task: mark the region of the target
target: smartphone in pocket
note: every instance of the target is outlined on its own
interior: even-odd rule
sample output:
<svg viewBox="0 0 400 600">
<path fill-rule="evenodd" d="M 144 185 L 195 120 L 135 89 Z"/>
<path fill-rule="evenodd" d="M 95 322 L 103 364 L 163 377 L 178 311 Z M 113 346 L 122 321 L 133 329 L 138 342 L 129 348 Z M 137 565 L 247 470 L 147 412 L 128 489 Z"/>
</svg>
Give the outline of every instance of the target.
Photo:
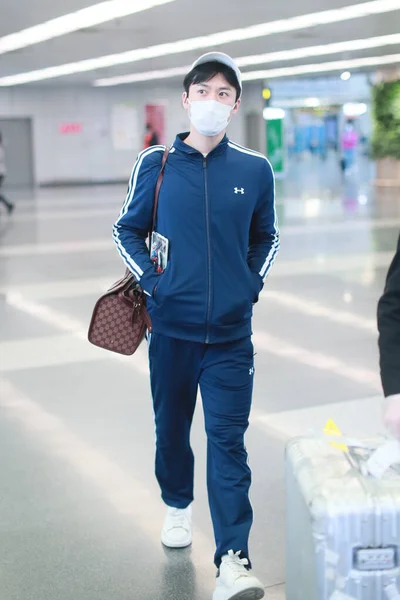
<svg viewBox="0 0 400 600">
<path fill-rule="evenodd" d="M 153 231 L 151 238 L 150 257 L 152 262 L 156 265 L 156 271 L 159 273 L 163 273 L 165 270 L 168 262 L 169 244 L 169 240 L 157 232 Z"/>
</svg>

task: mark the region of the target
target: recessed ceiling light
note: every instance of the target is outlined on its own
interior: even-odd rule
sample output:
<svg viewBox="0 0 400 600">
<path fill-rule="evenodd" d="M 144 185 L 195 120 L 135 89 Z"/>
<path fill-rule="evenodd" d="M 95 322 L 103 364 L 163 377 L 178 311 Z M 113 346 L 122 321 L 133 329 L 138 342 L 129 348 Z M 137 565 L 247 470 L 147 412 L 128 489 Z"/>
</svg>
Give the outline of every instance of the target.
<svg viewBox="0 0 400 600">
<path fill-rule="evenodd" d="M 393 34 L 382 36 L 308 47 L 304 47 L 291 50 L 235 58 L 235 62 L 242 68 L 248 66 L 267 63 L 292 60 L 311 57 L 372 48 L 377 47 L 400 44 L 400 34 Z M 94 82 L 94 86 L 112 86 L 137 82 L 169 78 L 185 75 L 190 68 L 190 64 L 186 66 L 145 72 L 99 79 Z"/>
<path fill-rule="evenodd" d="M 306 107 L 315 108 L 320 106 L 320 101 L 319 99 L 314 97 L 309 97 L 311 98 L 305 98 L 304 101 L 304 106 Z"/>
<path fill-rule="evenodd" d="M 279 108 L 270 107 L 266 107 L 263 111 L 263 118 L 266 120 L 282 120 L 285 116 L 285 112 L 283 109 Z"/>
<path fill-rule="evenodd" d="M 348 71 L 346 71 L 341 74 L 341 79 L 344 81 L 348 81 L 351 77 L 351 73 Z"/>
<path fill-rule="evenodd" d="M 90 71 L 98 69 L 136 62 L 141 60 L 218 46 L 224 44 L 262 37 L 279 33 L 304 29 L 320 25 L 345 21 L 393 11 L 400 9 L 400 0 L 374 0 L 335 9 L 318 12 L 233 30 L 207 35 L 125 52 L 42 69 L 0 78 L 0 86 L 10 86 Z"/>
<path fill-rule="evenodd" d="M 119 18 L 143 11 L 175 1 L 176 0 L 108 0 L 80 10 L 69 13 L 62 16 L 9 35 L 4 36 L 0 38 L 0 54 L 6 53 L 71 33 L 84 28 L 87 28 Z"/>
<path fill-rule="evenodd" d="M 344 302 L 348 304 L 353 302 L 353 297 L 351 293 L 347 292 L 345 292 L 343 296 L 343 298 Z"/>
<path fill-rule="evenodd" d="M 367 111 L 367 105 L 364 103 L 345 103 L 343 106 L 343 114 L 348 117 L 351 117 L 360 116 L 366 113 Z"/>
</svg>

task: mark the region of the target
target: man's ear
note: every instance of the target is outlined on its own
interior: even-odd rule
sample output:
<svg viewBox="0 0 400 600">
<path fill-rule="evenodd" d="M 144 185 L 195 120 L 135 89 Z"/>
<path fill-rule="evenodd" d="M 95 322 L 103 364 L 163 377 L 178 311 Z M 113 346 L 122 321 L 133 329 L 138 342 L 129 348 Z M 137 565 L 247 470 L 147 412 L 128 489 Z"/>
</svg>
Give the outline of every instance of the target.
<svg viewBox="0 0 400 600">
<path fill-rule="evenodd" d="M 188 110 L 189 106 L 189 102 L 187 93 L 185 92 L 183 92 L 182 95 L 182 102 L 184 109 Z"/>
<path fill-rule="evenodd" d="M 236 102 L 234 108 L 233 108 L 231 113 L 232 115 L 237 113 L 241 104 L 241 98 L 239 98 Z"/>
</svg>

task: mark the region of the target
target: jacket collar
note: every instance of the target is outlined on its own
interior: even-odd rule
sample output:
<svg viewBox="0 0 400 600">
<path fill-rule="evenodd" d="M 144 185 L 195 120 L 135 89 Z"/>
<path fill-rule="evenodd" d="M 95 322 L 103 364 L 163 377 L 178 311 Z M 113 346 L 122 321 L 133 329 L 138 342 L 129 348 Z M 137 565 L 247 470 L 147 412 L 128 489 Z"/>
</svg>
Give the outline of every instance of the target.
<svg viewBox="0 0 400 600">
<path fill-rule="evenodd" d="M 193 155 L 197 155 L 203 157 L 202 153 L 188 145 L 184 141 L 188 136 L 190 132 L 185 132 L 177 135 L 173 145 L 174 148 L 187 154 Z M 225 133 L 224 137 L 221 141 L 207 156 L 212 156 L 224 153 L 226 151 L 229 139 Z"/>
</svg>

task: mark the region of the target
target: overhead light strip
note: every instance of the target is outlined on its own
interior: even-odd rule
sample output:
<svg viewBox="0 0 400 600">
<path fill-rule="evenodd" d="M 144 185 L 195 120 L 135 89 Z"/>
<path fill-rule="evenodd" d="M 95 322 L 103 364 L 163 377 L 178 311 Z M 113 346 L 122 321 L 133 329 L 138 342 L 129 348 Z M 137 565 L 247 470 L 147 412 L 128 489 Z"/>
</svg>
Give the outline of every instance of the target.
<svg viewBox="0 0 400 600">
<path fill-rule="evenodd" d="M 372 1 L 348 6 L 338 9 L 323 11 L 257 25 L 159 45 L 125 52 L 42 69 L 0 78 L 0 86 L 9 86 L 44 80 L 124 64 L 132 63 L 137 61 L 218 46 L 224 44 L 263 37 L 274 34 L 345 21 L 393 11 L 400 9 L 400 0 L 372 0 Z"/>
<path fill-rule="evenodd" d="M 89 28 L 115 19 L 124 17 L 175 1 L 176 0 L 109 0 L 105 1 L 28 28 L 12 34 L 4 36 L 0 38 L 0 55 L 71 33 L 85 28 Z"/>
<path fill-rule="evenodd" d="M 304 47 L 290 50 L 236 58 L 235 61 L 240 68 L 260 64 L 292 60 L 338 53 L 368 49 L 385 46 L 400 44 L 400 34 L 389 35 L 376 37 L 308 47 Z M 145 72 L 107 78 L 99 79 L 94 82 L 95 86 L 103 87 L 162 79 L 170 78 L 184 75 L 190 70 L 190 64 L 186 66 Z"/>
<path fill-rule="evenodd" d="M 346 69 L 352 69 L 393 64 L 398 64 L 400 61 L 400 54 L 391 55 L 336 61 L 325 63 L 304 65 L 268 70 L 252 71 L 241 74 L 244 81 L 260 80 L 303 75 L 310 75 L 327 72 L 338 71 Z"/>
<path fill-rule="evenodd" d="M 266 63 L 320 56 L 344 52 L 349 52 L 375 48 L 384 46 L 400 44 L 400 34 L 392 34 L 387 35 L 341 42 L 307 47 L 303 47 L 291 50 L 270 53 L 254 56 L 247 56 L 236 59 L 238 66 L 243 67 Z"/>
<path fill-rule="evenodd" d="M 154 81 L 182 76 L 186 75 L 190 69 L 190 65 L 167 69 L 150 71 L 123 76 L 119 76 L 95 80 L 92 84 L 96 87 L 107 87 L 139 82 Z"/>
</svg>

